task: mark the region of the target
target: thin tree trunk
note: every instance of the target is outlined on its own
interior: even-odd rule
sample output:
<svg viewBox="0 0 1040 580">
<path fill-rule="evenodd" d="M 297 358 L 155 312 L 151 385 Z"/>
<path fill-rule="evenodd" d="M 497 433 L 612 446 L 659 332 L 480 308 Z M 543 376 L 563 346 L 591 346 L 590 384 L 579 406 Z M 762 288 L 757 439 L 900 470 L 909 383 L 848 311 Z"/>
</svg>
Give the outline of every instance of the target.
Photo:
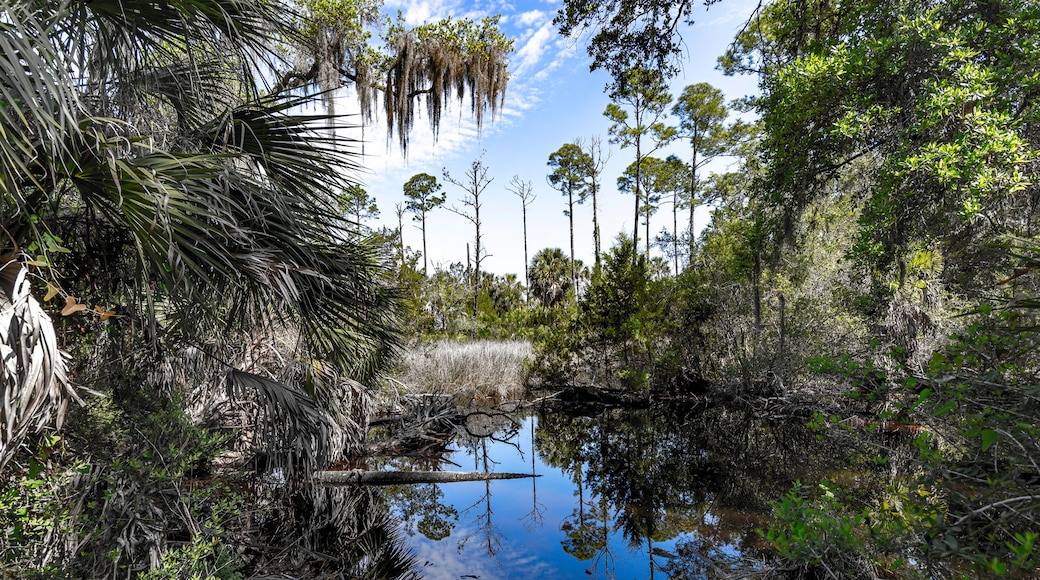
<svg viewBox="0 0 1040 580">
<path fill-rule="evenodd" d="M 633 236 L 633 264 L 638 256 L 639 250 L 638 237 L 639 231 L 638 224 L 640 213 L 640 208 L 641 152 L 641 139 L 637 134 L 636 139 L 636 146 L 637 150 L 636 159 L 635 192 L 635 204 Z"/>
<path fill-rule="evenodd" d="M 568 186 L 568 211 L 570 230 L 570 262 L 571 280 L 575 299 L 577 299 L 578 292 L 577 277 L 575 262 L 574 235 L 573 196 L 572 188 Z"/>
<path fill-rule="evenodd" d="M 472 481 L 482 481 L 502 479 L 514 479 L 540 477 L 539 475 L 516 473 L 478 472 L 422 471 L 384 471 L 345 470 L 341 471 L 318 471 L 314 473 L 314 480 L 324 483 L 365 485 L 387 485 L 433 483 L 446 483 Z"/>
<path fill-rule="evenodd" d="M 403 271 L 405 260 L 405 248 L 403 236 L 403 216 L 404 210 L 402 204 L 397 204 L 395 208 L 399 222 L 399 242 L 400 264 L 401 270 Z M 425 257 L 425 245 L 424 247 L 424 259 Z"/>
<path fill-rule="evenodd" d="M 594 182 L 592 187 L 593 215 L 593 227 L 594 245 L 595 263 L 598 267 L 600 263 L 600 233 L 598 221 L 597 196 L 597 188 Z"/>
<path fill-rule="evenodd" d="M 646 206 L 647 204 L 646 213 L 646 220 L 645 224 L 646 230 L 646 254 L 648 261 L 649 259 L 651 239 L 650 226 L 651 213 L 652 209 L 649 202 L 648 194 L 647 193 Z"/>
<path fill-rule="evenodd" d="M 697 131 L 695 127 L 693 139 L 691 170 L 691 178 L 689 200 L 690 205 L 689 228 L 689 263 L 692 263 L 695 251 L 695 228 L 694 221 L 697 202 L 697 149 L 696 145 Z"/>
<path fill-rule="evenodd" d="M 758 336 L 762 328 L 762 291 L 761 287 L 762 271 L 762 258 L 756 251 L 755 256 L 755 265 L 751 272 L 751 283 L 754 301 L 755 317 L 755 341 L 758 342 Z"/>
<path fill-rule="evenodd" d="M 474 276 L 474 327 L 472 335 L 475 339 L 477 334 L 477 322 L 479 310 L 479 299 L 481 264 L 482 259 L 481 252 L 481 240 L 479 207 L 479 203 L 474 203 L 474 210 L 475 219 L 474 220 L 476 232 L 474 262 L 475 269 Z"/>
<path fill-rule="evenodd" d="M 674 273 L 676 277 L 680 274 L 679 266 L 678 243 L 677 230 L 678 200 L 678 193 L 676 189 L 673 193 L 673 250 L 675 270 Z"/>
<path fill-rule="evenodd" d="M 426 213 L 424 210 L 421 215 L 422 232 L 423 240 L 423 251 L 424 267 L 423 271 L 424 275 L 427 275 L 427 254 L 426 231 Z"/>
<path fill-rule="evenodd" d="M 526 204 L 522 199 L 523 230 L 524 246 L 524 259 L 525 281 L 525 286 L 528 290 L 528 298 L 530 293 L 529 268 L 528 246 L 527 237 L 526 214 Z"/>
</svg>

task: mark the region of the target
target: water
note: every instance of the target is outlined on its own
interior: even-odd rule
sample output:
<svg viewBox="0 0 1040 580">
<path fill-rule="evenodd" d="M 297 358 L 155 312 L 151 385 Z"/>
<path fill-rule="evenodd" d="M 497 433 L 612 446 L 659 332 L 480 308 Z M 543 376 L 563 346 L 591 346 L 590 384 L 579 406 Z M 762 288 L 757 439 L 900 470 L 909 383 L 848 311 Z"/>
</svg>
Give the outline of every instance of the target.
<svg viewBox="0 0 1040 580">
<path fill-rule="evenodd" d="M 798 478 L 809 479 L 839 467 L 842 453 L 829 447 L 801 424 L 770 424 L 738 411 L 664 408 L 652 410 L 609 409 L 585 413 L 566 412 L 557 407 L 515 419 L 514 423 L 500 420 L 491 437 L 459 436 L 443 458 L 422 461 L 396 460 L 388 467 L 532 473 L 540 478 L 394 487 L 380 489 L 389 511 L 405 533 L 404 545 L 416 555 L 418 576 L 431 579 L 642 578 L 704 578 L 714 569 L 752 563 L 762 555 L 757 530 L 769 515 L 769 501 L 777 499 Z"/>
</svg>

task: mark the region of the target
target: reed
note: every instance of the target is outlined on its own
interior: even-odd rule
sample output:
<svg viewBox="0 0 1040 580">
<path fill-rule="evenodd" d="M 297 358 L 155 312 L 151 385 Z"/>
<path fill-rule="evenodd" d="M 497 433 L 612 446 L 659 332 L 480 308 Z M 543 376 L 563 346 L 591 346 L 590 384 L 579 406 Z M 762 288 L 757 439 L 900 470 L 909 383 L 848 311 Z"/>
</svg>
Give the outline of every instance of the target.
<svg viewBox="0 0 1040 580">
<path fill-rule="evenodd" d="M 402 359 L 399 379 L 412 393 L 431 393 L 469 396 L 496 401 L 521 398 L 525 392 L 528 378 L 527 361 L 532 351 L 530 343 L 525 341 L 501 341 L 481 340 L 462 342 L 443 340 L 431 344 L 417 345 L 406 352 Z"/>
</svg>

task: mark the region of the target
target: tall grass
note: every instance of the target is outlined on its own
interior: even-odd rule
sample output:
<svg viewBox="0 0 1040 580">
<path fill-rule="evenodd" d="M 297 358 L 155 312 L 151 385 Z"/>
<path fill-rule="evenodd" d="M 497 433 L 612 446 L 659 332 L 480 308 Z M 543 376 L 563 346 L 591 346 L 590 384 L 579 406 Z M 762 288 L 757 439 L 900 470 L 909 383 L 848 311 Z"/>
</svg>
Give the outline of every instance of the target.
<svg viewBox="0 0 1040 580">
<path fill-rule="evenodd" d="M 526 362 L 532 351 L 530 343 L 525 341 L 500 341 L 482 340 L 463 342 L 444 340 L 431 344 L 415 346 L 406 353 L 402 361 L 399 379 L 412 393 L 432 393 L 468 396 L 494 401 L 517 399 L 523 395 L 526 388 L 528 374 Z"/>
</svg>

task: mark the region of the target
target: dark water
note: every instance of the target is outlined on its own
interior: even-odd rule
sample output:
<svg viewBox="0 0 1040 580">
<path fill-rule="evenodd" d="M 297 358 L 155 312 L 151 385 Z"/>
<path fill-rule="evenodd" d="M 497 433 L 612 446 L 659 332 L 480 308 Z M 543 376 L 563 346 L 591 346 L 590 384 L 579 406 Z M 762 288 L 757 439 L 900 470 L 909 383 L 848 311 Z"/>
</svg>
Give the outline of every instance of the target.
<svg viewBox="0 0 1040 580">
<path fill-rule="evenodd" d="M 523 417 L 495 432 L 492 438 L 459 437 L 442 468 L 538 474 L 539 478 L 400 487 L 383 490 L 391 511 L 401 523 L 425 578 L 701 578 L 716 568 L 759 557 L 760 538 L 755 531 L 769 514 L 768 502 L 786 491 L 794 481 L 835 467 L 822 442 L 800 424 L 775 425 L 726 409 L 678 411 L 674 409 L 636 410 L 611 409 L 585 414 L 568 413 L 558 408 Z"/>
<path fill-rule="evenodd" d="M 556 405 L 520 417 L 477 417 L 457 433 L 445 454 L 421 459 L 396 459 L 372 468 L 536 473 L 540 478 L 388 487 L 320 486 L 307 489 L 263 520 L 273 544 L 285 544 L 276 561 L 261 562 L 263 569 L 321 577 L 462 579 L 645 578 L 706 578 L 733 565 L 753 565 L 763 555 L 757 530 L 770 516 L 769 502 L 780 498 L 797 479 L 813 481 L 848 469 L 848 450 L 830 444 L 797 420 L 776 422 L 754 418 L 751 413 L 721 407 L 701 408 L 664 404 L 648 409 L 584 409 Z"/>
</svg>

